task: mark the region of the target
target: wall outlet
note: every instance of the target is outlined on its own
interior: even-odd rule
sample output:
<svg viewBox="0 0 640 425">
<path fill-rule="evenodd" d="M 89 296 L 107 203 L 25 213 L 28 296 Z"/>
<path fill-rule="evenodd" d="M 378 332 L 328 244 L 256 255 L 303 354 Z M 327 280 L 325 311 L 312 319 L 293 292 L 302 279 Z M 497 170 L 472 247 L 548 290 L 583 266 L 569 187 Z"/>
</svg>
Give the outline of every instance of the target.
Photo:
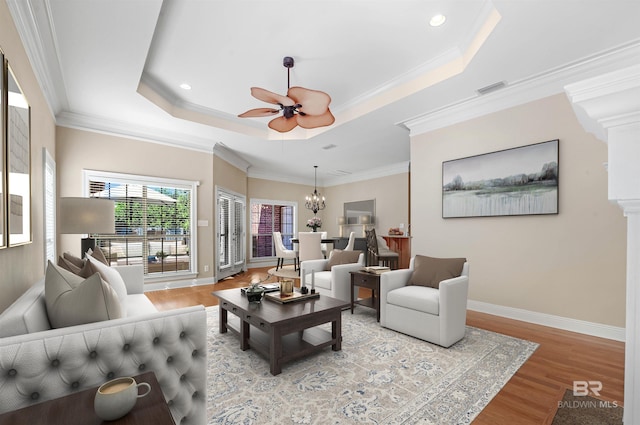
<svg viewBox="0 0 640 425">
<path fill-rule="evenodd" d="M 204 265 L 204 272 L 208 272 L 209 270 L 209 265 Z"/>
</svg>

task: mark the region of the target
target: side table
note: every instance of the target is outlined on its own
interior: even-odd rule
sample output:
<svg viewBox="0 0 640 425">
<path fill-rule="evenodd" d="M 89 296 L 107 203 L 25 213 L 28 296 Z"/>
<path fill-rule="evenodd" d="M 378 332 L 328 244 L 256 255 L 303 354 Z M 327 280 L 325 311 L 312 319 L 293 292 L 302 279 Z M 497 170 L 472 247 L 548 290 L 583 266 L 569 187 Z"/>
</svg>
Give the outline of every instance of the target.
<svg viewBox="0 0 640 425">
<path fill-rule="evenodd" d="M 0 415 L 0 425 L 28 424 L 33 425 L 45 424 L 50 425 L 97 425 L 105 423 L 96 416 L 94 409 L 94 399 L 98 386 L 96 387 L 8 412 Z M 138 399 L 133 409 L 125 416 L 117 420 L 107 422 L 111 425 L 176 425 L 174 421 L 159 384 L 153 372 L 148 372 L 133 377 L 138 382 L 148 382 L 151 386 L 151 392 L 146 396 Z"/>
<path fill-rule="evenodd" d="M 378 274 L 370 273 L 362 271 L 352 271 L 351 273 L 351 313 L 353 314 L 355 304 L 375 309 L 378 323 L 380 320 L 380 302 L 379 298 L 380 290 L 380 275 Z M 369 298 L 363 299 L 354 299 L 354 288 L 357 286 L 371 289 L 373 295 Z"/>
</svg>

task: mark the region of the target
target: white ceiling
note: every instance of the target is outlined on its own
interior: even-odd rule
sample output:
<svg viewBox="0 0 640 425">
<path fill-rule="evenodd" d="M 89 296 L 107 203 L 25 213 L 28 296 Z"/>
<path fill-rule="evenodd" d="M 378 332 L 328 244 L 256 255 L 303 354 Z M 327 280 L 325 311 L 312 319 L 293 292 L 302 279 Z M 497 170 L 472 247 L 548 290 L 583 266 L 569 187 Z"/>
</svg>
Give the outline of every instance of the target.
<svg viewBox="0 0 640 425">
<path fill-rule="evenodd" d="M 383 173 L 406 169 L 409 158 L 409 129 L 414 122 L 442 116 L 457 105 L 480 102 L 479 88 L 504 80 L 507 88 L 485 95 L 484 99 L 540 79 L 561 71 L 566 76 L 597 72 L 591 64 L 640 44 L 640 1 L 634 0 L 332 0 L 259 0 L 7 0 L 39 80 L 59 125 L 104 131 L 210 152 L 220 143 L 247 163 L 251 176 L 312 183 L 314 165 L 318 165 L 318 182 L 325 184 L 378 172 Z M 249 88 L 255 85 L 285 95 L 287 87 L 287 71 L 282 65 L 283 56 L 293 56 L 296 62 L 291 74 L 291 83 L 331 94 L 336 124 L 325 128 L 281 134 L 267 129 L 268 118 L 240 119 L 236 115 L 252 108 L 270 106 L 250 96 Z M 436 13 L 444 13 L 448 19 L 440 28 L 429 27 L 428 20 Z M 185 81 L 193 87 L 189 92 L 178 87 Z"/>
</svg>

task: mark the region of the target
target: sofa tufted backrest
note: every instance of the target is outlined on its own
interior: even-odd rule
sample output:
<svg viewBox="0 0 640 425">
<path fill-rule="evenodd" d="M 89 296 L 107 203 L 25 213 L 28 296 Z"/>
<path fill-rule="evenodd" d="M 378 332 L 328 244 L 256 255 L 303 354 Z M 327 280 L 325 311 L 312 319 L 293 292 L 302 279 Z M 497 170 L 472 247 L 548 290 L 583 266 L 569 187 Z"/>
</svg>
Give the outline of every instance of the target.
<svg viewBox="0 0 640 425">
<path fill-rule="evenodd" d="M 206 424 L 206 312 L 203 306 L 197 306 L 144 315 L 1 338 L 0 345 L 0 413 L 17 409 L 39 402 L 64 396 L 76 391 L 96 386 L 115 377 L 136 375 L 148 371 L 154 371 L 176 424 Z"/>
</svg>

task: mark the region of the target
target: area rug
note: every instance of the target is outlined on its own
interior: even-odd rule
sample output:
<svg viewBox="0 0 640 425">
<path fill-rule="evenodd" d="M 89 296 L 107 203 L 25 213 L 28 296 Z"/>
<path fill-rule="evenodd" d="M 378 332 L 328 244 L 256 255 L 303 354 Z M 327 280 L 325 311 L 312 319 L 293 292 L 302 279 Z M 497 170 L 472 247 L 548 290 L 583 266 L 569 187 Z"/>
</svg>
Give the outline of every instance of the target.
<svg viewBox="0 0 640 425">
<path fill-rule="evenodd" d="M 588 396 L 574 396 L 572 390 L 567 390 L 564 395 L 562 400 L 558 404 L 558 409 L 551 425 L 622 425 L 623 409 L 618 402 L 614 402 L 601 400 Z"/>
<path fill-rule="evenodd" d="M 300 278 L 298 270 L 295 270 L 293 265 L 287 265 L 280 268 L 276 271 L 275 267 L 268 270 L 267 272 L 269 275 L 284 278 L 298 279 Z"/>
<path fill-rule="evenodd" d="M 353 315 L 347 310 L 342 313 L 343 340 L 341 351 L 334 352 L 329 348 L 303 359 L 284 364 L 281 375 L 271 376 L 267 359 L 251 350 L 241 351 L 238 336 L 231 333 L 220 334 L 218 328 L 218 306 L 207 308 L 208 334 L 208 399 L 207 412 L 209 424 L 345 424 L 356 423 L 379 424 L 469 424 L 537 348 L 537 344 L 468 326 L 464 339 L 447 349 L 383 328 L 376 322 L 374 309 L 357 308 Z"/>
</svg>

